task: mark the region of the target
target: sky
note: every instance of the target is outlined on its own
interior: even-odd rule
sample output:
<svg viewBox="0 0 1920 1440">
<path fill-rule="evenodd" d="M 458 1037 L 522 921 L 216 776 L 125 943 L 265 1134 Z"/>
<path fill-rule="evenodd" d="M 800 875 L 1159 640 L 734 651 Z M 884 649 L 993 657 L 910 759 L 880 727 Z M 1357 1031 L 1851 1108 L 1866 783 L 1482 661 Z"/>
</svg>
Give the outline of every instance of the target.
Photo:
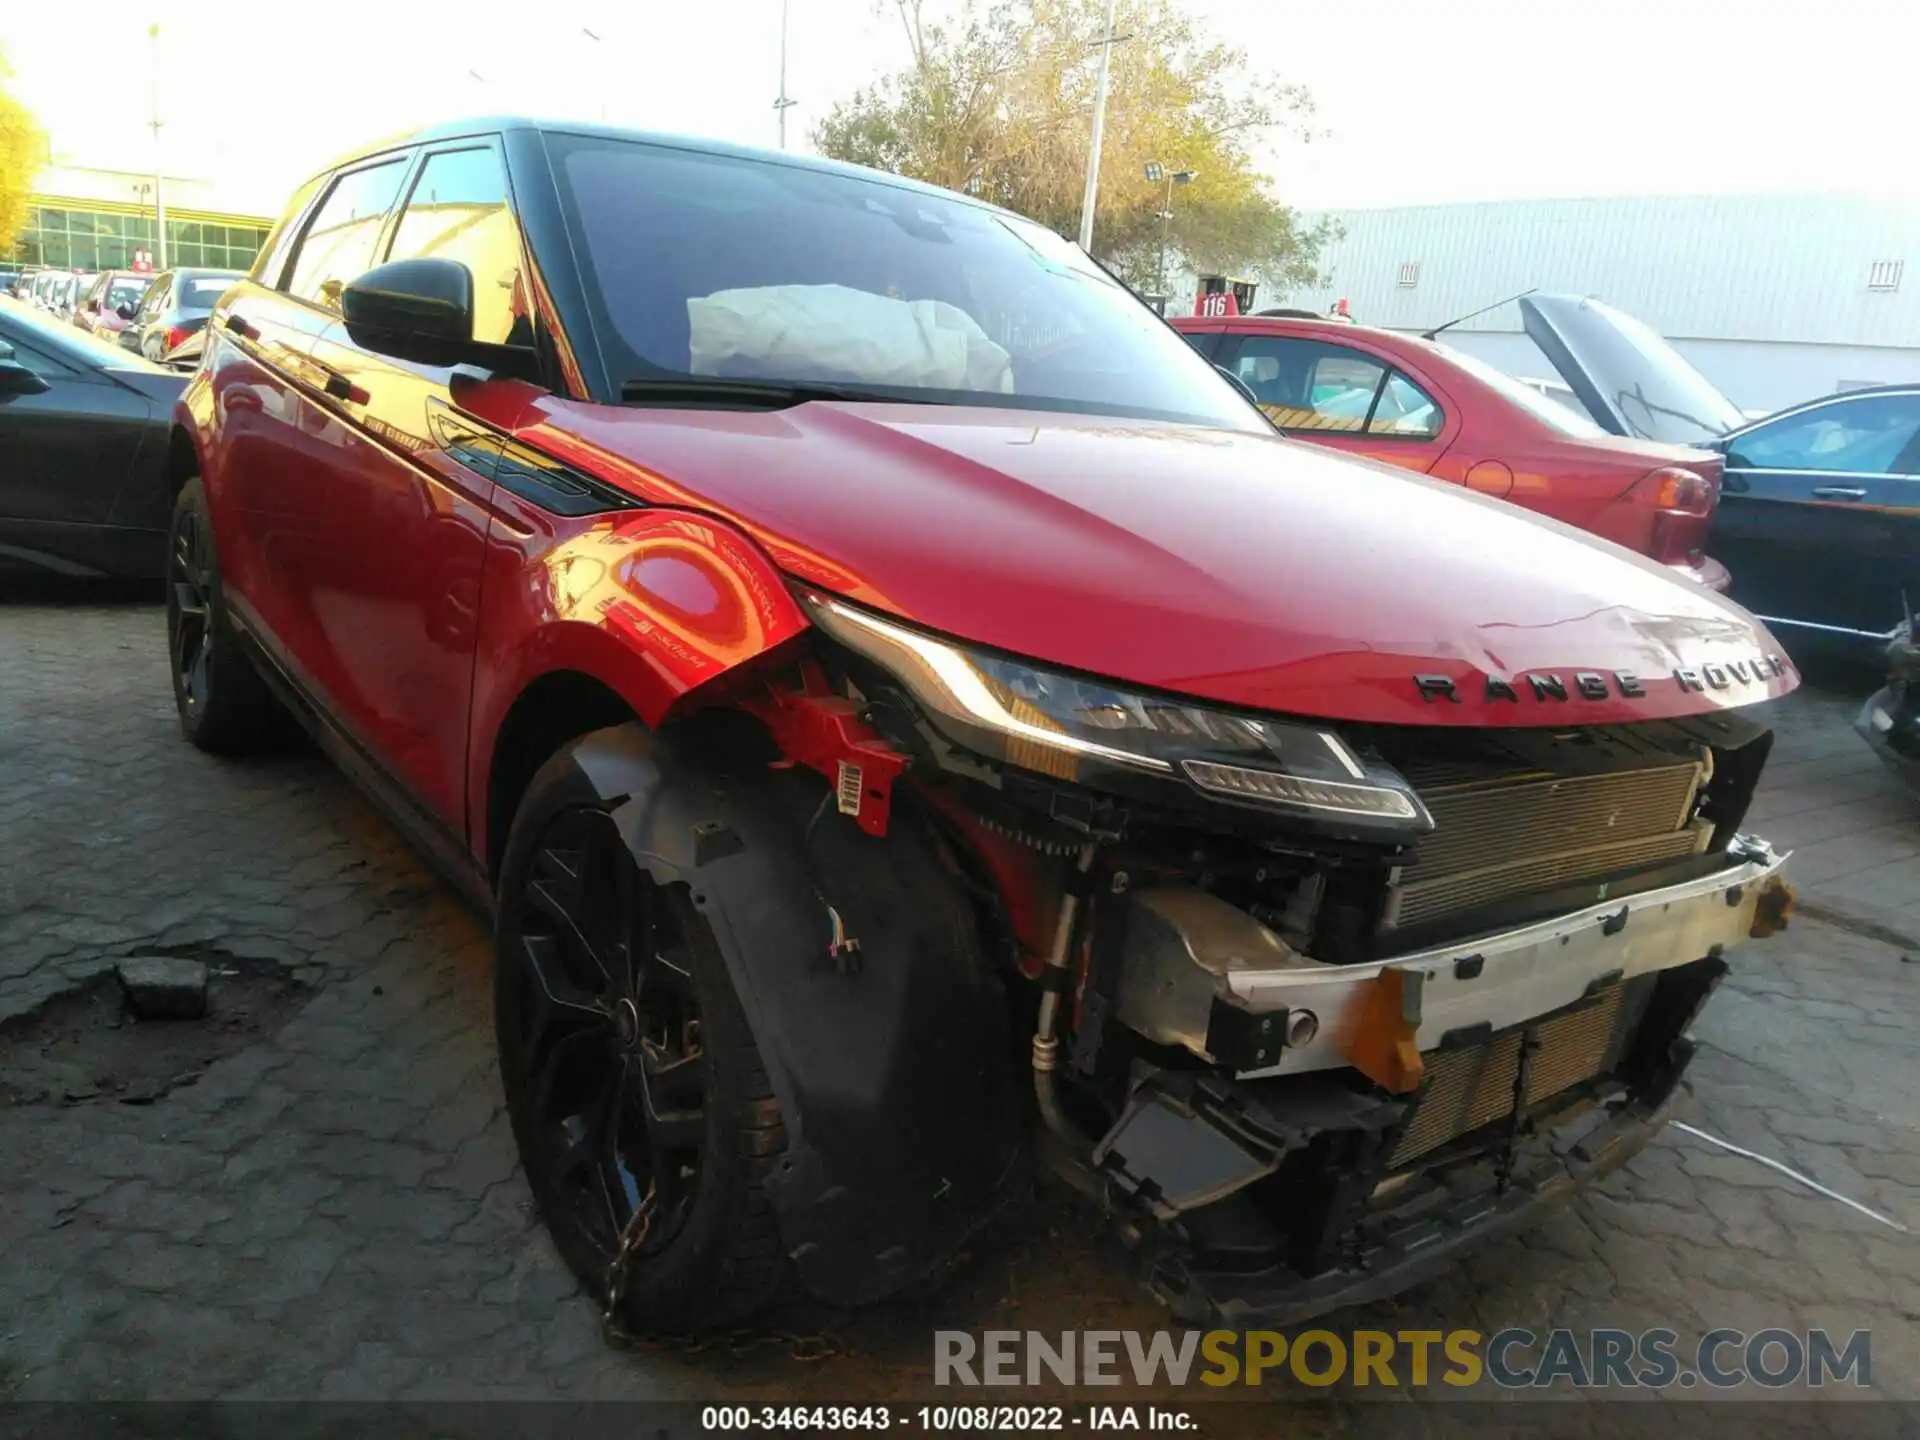
<svg viewBox="0 0 1920 1440">
<path fill-rule="evenodd" d="M 1264 138 L 1258 156 L 1282 201 L 1311 209 L 1583 195 L 1836 191 L 1910 197 L 1920 193 L 1914 56 L 1920 53 L 1920 0 L 1289 0 L 1181 0 L 1218 37 L 1246 50 L 1254 66 L 1313 92 L 1316 136 Z M 220 208 L 273 214 L 298 182 L 359 142 L 455 116 L 512 112 L 597 121 L 775 145 L 782 0 L 464 0 L 382 0 L 378 5 L 216 0 L 93 0 L 72 20 L 52 5 L 16 0 L 0 9 L 0 42 L 14 93 L 33 108 L 63 158 L 112 169 L 152 166 L 150 24 L 158 23 L 165 172 L 217 181 Z M 893 0 L 790 0 L 788 144 L 805 150 L 807 130 L 835 102 L 908 58 Z"/>
</svg>

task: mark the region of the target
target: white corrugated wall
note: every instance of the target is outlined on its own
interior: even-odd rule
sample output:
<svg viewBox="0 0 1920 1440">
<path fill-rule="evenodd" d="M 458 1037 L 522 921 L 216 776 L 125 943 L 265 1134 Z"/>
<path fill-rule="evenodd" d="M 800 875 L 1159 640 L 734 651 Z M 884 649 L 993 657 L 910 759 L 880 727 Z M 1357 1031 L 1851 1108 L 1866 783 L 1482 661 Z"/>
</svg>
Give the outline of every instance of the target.
<svg viewBox="0 0 1920 1440">
<path fill-rule="evenodd" d="M 1543 200 L 1355 210 L 1332 214 L 1346 232 L 1322 257 L 1328 284 L 1288 295 L 1264 289 L 1258 303 L 1299 305 L 1321 311 L 1343 296 L 1359 322 L 1408 331 L 1425 329 L 1530 287 L 1597 296 L 1664 333 L 1743 405 L 1778 405 L 1852 381 L 1920 379 L 1920 203 L 1838 196 L 1733 196 Z M 1507 304 L 1458 328 L 1458 343 L 1503 362 L 1522 328 L 1517 305 Z M 1876 266 L 1901 268 L 1897 289 L 1870 289 Z M 1398 284 L 1406 266 L 1417 267 L 1414 285 Z"/>
<path fill-rule="evenodd" d="M 1291 300 L 1320 308 L 1345 295 L 1363 320 L 1393 328 L 1423 328 L 1531 286 L 1600 296 L 1672 336 L 1854 345 L 1920 345 L 1920 204 L 1820 196 L 1758 196 L 1524 201 L 1346 211 L 1334 215 L 1346 232 L 1323 258 L 1330 284 Z M 1891 293 L 1867 288 L 1873 265 L 1904 261 L 1902 283 Z M 1476 329 L 1518 329 L 1517 309 L 1509 309 L 1475 322 Z M 1418 266 L 1416 285 L 1397 284 L 1402 265 Z"/>
</svg>

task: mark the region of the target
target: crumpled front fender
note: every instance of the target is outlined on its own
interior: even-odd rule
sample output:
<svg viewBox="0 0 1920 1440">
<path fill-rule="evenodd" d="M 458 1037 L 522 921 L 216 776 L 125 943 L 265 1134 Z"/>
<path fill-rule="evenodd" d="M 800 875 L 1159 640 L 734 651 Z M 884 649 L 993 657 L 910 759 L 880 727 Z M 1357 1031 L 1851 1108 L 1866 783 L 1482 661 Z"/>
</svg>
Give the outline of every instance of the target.
<svg viewBox="0 0 1920 1440">
<path fill-rule="evenodd" d="M 604 801 L 635 858 L 660 884 L 684 883 L 714 934 L 768 1069 L 785 1121 L 789 1147 L 768 1184 L 783 1238 L 805 1288 L 840 1305 L 872 1301 L 945 1267 L 968 1237 L 1029 1188 L 1005 997 L 977 941 L 970 905 L 923 824 L 897 824 L 884 841 L 867 835 L 838 813 L 818 776 L 695 742 L 658 739 L 635 725 L 599 731 L 577 750 L 576 763 Z"/>
</svg>

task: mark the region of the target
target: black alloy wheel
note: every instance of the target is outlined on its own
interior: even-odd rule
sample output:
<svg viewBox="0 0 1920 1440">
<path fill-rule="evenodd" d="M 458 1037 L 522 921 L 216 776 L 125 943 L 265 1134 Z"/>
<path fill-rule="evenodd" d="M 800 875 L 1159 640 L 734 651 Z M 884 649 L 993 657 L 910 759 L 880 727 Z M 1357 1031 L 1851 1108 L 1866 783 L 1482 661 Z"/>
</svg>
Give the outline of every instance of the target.
<svg viewBox="0 0 1920 1440">
<path fill-rule="evenodd" d="M 501 861 L 496 904 L 495 1022 L 503 1086 L 518 1150 L 534 1200 L 562 1258 L 619 1333 L 699 1332 L 743 1323 L 777 1297 L 791 1273 L 768 1186 L 787 1157 L 784 1116 L 731 974 L 699 899 L 683 884 L 658 884 L 632 854 L 580 756 L 613 733 L 599 730 L 567 743 L 538 770 L 519 801 Z"/>
<path fill-rule="evenodd" d="M 635 1263 L 667 1246 L 686 1219 L 707 1137 L 709 1078 L 687 942 L 668 894 L 639 873 L 606 812 L 576 808 L 550 825 L 535 854 L 517 927 L 523 980 L 510 1057 L 526 1087 L 529 1117 L 544 1152 L 545 1178 L 581 1238 L 610 1260 L 641 1206 L 650 1203 L 652 1219 Z"/>
<path fill-rule="evenodd" d="M 218 556 L 202 480 L 193 476 L 183 485 L 175 501 L 169 532 L 165 582 L 169 667 L 182 732 L 193 745 L 212 754 L 238 754 L 269 744 L 285 731 L 285 717 L 227 621 Z"/>
<path fill-rule="evenodd" d="M 770 1297 L 783 1273 L 777 1236 L 757 1176 L 780 1142 L 780 1113 L 706 924 L 683 887 L 658 885 L 635 863 L 606 809 L 560 803 L 515 828 L 501 895 L 495 1011 L 503 1081 L 524 1168 L 543 1218 L 568 1265 L 617 1326 L 691 1331 L 744 1318 Z M 533 809 L 559 800 L 555 785 L 536 778 Z"/>
<path fill-rule="evenodd" d="M 172 529 L 167 576 L 167 625 L 174 683 L 184 723 L 203 714 L 209 701 L 213 643 L 212 590 L 208 558 L 210 543 L 204 516 L 196 506 L 177 506 Z"/>
</svg>

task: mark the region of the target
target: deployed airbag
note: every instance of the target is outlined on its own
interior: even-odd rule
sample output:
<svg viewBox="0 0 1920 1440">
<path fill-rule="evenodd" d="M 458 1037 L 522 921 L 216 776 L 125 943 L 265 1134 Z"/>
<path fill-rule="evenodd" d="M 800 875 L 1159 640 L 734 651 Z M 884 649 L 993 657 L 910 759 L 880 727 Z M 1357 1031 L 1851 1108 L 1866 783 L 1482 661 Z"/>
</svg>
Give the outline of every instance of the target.
<svg viewBox="0 0 1920 1440">
<path fill-rule="evenodd" d="M 938 300 L 904 301 L 841 285 L 787 285 L 726 290 L 687 300 L 690 326 L 690 368 L 693 373 L 788 380 L 823 380 L 879 385 L 1012 393 L 1011 357 L 964 310 Z"/>
</svg>

